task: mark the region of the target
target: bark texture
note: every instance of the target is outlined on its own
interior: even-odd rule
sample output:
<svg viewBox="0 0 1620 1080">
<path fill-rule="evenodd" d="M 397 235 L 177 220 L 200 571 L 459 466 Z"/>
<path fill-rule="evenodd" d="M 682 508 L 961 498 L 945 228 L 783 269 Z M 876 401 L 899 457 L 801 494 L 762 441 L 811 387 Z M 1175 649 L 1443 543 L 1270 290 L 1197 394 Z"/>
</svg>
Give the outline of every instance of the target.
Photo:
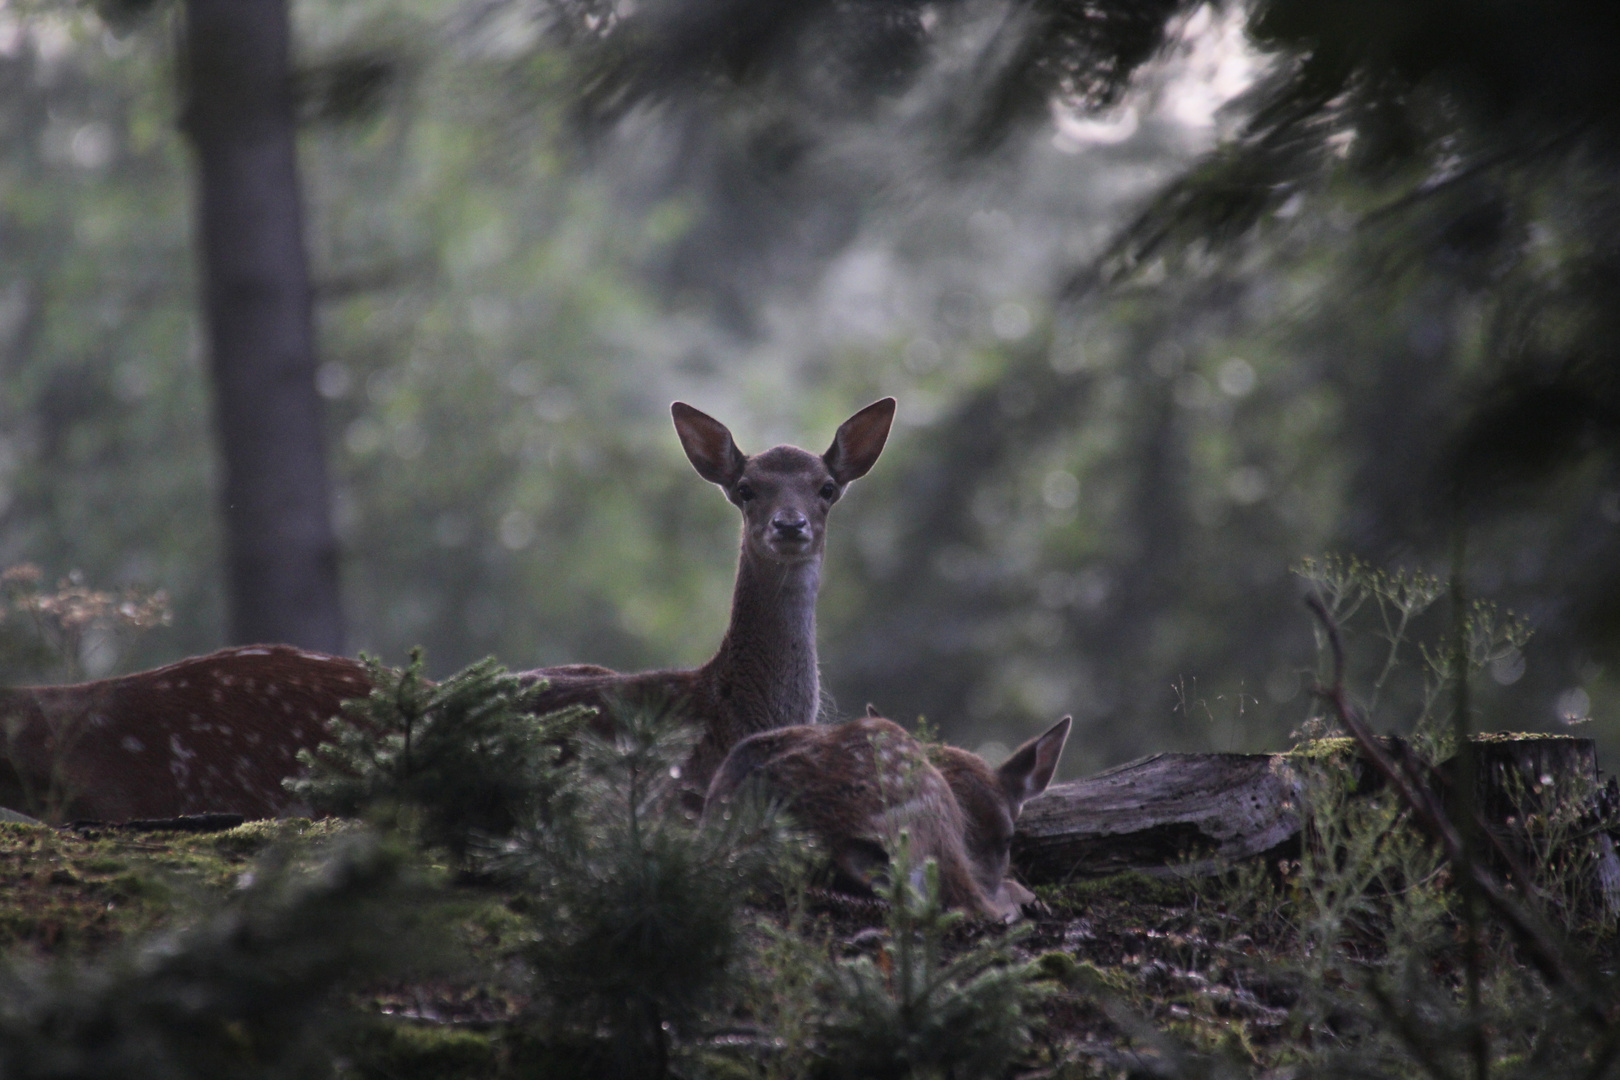
<svg viewBox="0 0 1620 1080">
<path fill-rule="evenodd" d="M 1086 779 L 1056 784 L 1024 806 L 1012 847 L 1014 864 L 1028 882 L 1043 883 L 1135 870 L 1152 874 L 1185 872 L 1208 873 L 1231 862 L 1263 853 L 1295 840 L 1299 830 L 1292 776 L 1279 755 L 1162 753 L 1123 765 Z"/>
<path fill-rule="evenodd" d="M 295 121 L 289 73 L 289 22 L 285 0 L 186 0 L 185 72 L 188 95 L 184 127 L 197 153 L 199 168 L 199 237 L 217 432 L 224 472 L 221 495 L 226 529 L 229 635 L 235 643 L 282 642 L 333 652 L 343 651 L 343 626 L 320 400 L 316 390 L 311 298 L 295 151 Z"/>
</svg>

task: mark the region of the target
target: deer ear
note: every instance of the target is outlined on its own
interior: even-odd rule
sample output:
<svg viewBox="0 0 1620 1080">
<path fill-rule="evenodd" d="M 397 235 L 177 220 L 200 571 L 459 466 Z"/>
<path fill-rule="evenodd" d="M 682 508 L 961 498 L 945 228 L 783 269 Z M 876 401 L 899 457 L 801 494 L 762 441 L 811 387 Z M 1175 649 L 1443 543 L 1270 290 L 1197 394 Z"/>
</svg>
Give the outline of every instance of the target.
<svg viewBox="0 0 1620 1080">
<path fill-rule="evenodd" d="M 1066 716 L 1045 733 L 1019 747 L 996 772 L 1015 819 L 1024 802 L 1045 790 L 1053 776 L 1071 727 L 1072 717 Z"/>
<path fill-rule="evenodd" d="M 685 403 L 677 401 L 671 407 L 673 421 L 684 450 L 697 472 L 705 479 L 720 486 L 728 488 L 741 478 L 747 459 L 736 446 L 728 429 L 718 421 Z"/>
<path fill-rule="evenodd" d="M 868 703 L 866 706 L 866 714 L 868 718 L 883 718 L 881 713 L 874 704 Z"/>
<path fill-rule="evenodd" d="M 865 475 L 871 468 L 883 449 L 895 415 L 896 401 L 892 398 L 884 398 L 866 407 L 844 422 L 838 430 L 831 447 L 822 457 L 837 484 L 844 485 Z"/>
</svg>

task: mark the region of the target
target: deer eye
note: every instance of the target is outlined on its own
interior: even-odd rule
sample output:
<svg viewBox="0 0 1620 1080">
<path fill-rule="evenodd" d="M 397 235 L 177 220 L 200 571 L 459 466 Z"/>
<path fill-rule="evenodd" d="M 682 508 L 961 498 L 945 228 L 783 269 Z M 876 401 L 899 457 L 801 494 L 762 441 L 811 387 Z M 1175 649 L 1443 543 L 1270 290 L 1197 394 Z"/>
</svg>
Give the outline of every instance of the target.
<svg viewBox="0 0 1620 1080">
<path fill-rule="evenodd" d="M 755 493 L 752 487 L 746 483 L 740 483 L 734 490 L 735 498 L 740 502 L 746 502 L 755 498 Z"/>
<path fill-rule="evenodd" d="M 839 489 L 835 483 L 829 481 L 821 488 L 820 493 L 821 498 L 828 500 L 834 499 L 839 493 Z"/>
</svg>

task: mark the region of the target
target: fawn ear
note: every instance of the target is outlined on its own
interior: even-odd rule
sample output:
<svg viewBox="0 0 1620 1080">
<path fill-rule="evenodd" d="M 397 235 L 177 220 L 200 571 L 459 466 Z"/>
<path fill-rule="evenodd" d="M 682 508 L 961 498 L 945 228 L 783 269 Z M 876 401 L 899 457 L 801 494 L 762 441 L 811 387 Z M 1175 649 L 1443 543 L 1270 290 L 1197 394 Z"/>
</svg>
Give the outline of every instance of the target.
<svg viewBox="0 0 1620 1080">
<path fill-rule="evenodd" d="M 881 713 L 874 704 L 868 703 L 866 706 L 866 714 L 868 718 L 883 718 Z"/>
<path fill-rule="evenodd" d="M 837 484 L 844 485 L 863 476 L 870 470 L 884 447 L 895 414 L 896 402 L 894 398 L 884 398 L 864 408 L 841 425 L 830 448 L 822 457 Z"/>
<path fill-rule="evenodd" d="M 740 479 L 747 459 L 736 446 L 728 429 L 718 421 L 685 403 L 677 401 L 671 407 L 673 421 L 685 452 L 698 473 L 706 480 L 727 488 Z"/>
<path fill-rule="evenodd" d="M 1019 747 L 996 772 L 1015 819 L 1024 802 L 1045 790 L 1053 776 L 1072 724 L 1072 717 L 1066 716 L 1045 733 Z"/>
</svg>

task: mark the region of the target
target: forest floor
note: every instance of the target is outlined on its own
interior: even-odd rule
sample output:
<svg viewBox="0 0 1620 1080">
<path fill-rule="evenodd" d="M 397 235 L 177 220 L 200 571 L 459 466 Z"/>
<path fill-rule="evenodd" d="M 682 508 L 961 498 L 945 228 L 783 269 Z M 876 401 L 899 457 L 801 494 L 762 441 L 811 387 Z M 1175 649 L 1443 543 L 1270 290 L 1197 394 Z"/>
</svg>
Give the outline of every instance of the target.
<svg viewBox="0 0 1620 1080">
<path fill-rule="evenodd" d="M 1288 865 L 1252 868 L 1223 881 L 1160 879 L 1133 874 L 1038 889 L 1041 901 L 1009 940 L 1016 955 L 1034 962 L 1049 988 L 1026 1067 L 1014 1075 L 1056 1077 L 1186 1075 L 1174 1060 L 1189 1053 L 1239 1075 L 1302 1076 L 1310 1039 L 1324 1030 L 1298 1014 L 1313 971 L 1302 955 L 1301 936 L 1287 914 L 1291 884 Z M 326 838 L 350 826 L 297 820 L 253 823 L 215 834 L 137 833 L 0 824 L 0 942 L 15 956 L 93 962 L 143 933 L 184 922 L 251 880 L 255 859 L 277 842 Z M 527 999 L 501 959 L 521 933 L 524 897 L 485 886 L 463 886 L 457 917 L 474 963 L 432 979 L 368 989 L 355 1000 L 373 1019 L 351 1075 L 384 1077 L 492 1077 L 513 1075 L 513 1047 Z M 844 956 L 876 953 L 885 933 L 883 905 L 811 891 L 791 913 L 780 899 L 755 908 L 756 927 L 794 925 L 799 937 Z M 724 1053 L 708 1058 L 710 1075 L 794 1076 L 797 1069 L 769 1067 L 773 1036 L 746 1024 L 747 1007 L 731 1042 L 753 1060 L 727 1068 Z M 1005 928 L 963 924 L 951 933 L 956 947 L 1009 933 Z"/>
</svg>

